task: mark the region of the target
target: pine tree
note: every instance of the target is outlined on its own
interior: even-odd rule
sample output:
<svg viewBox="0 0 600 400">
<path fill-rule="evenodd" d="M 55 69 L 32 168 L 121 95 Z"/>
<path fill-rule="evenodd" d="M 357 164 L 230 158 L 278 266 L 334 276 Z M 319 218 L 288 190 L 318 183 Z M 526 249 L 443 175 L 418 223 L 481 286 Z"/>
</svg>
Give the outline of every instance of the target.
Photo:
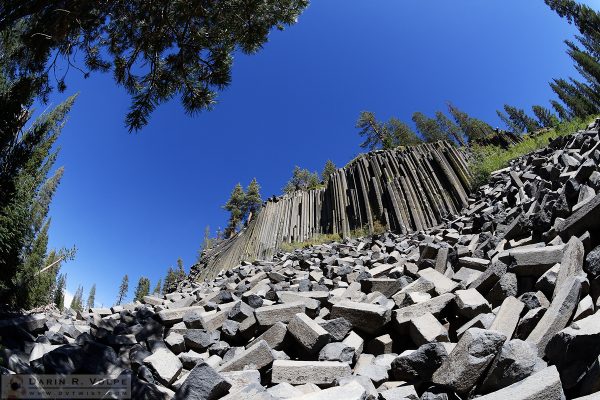
<svg viewBox="0 0 600 400">
<path fill-rule="evenodd" d="M 426 142 L 433 142 L 447 139 L 447 137 L 441 129 L 436 120 L 428 117 L 420 112 L 416 112 L 412 114 L 412 119 L 415 124 L 417 129 Z"/>
<path fill-rule="evenodd" d="M 551 128 L 556 126 L 559 122 L 558 118 L 548 109 L 542 106 L 535 105 L 532 106 L 532 110 L 538 121 L 541 126 L 545 128 Z"/>
<path fill-rule="evenodd" d="M 148 296 L 150 288 L 150 283 L 149 279 L 145 277 L 141 277 L 138 282 L 137 286 L 134 293 L 134 301 L 142 301 L 144 296 Z"/>
<path fill-rule="evenodd" d="M 83 287 L 80 285 L 77 290 L 71 302 L 70 307 L 71 309 L 75 311 L 82 312 L 83 310 Z"/>
<path fill-rule="evenodd" d="M 494 134 L 493 128 L 488 124 L 478 119 L 471 117 L 466 113 L 459 109 L 451 103 L 448 103 L 448 108 L 449 112 L 452 116 L 469 141 L 476 141 L 490 136 Z"/>
<path fill-rule="evenodd" d="M 94 308 L 95 304 L 96 284 L 93 284 L 89 292 L 88 299 L 87 297 L 86 309 L 90 310 L 88 309 Z"/>
<path fill-rule="evenodd" d="M 152 293 L 155 295 L 159 295 L 161 293 L 161 289 L 162 279 L 159 279 L 157 282 L 155 287 Z"/>
<path fill-rule="evenodd" d="M 53 302 L 60 311 L 64 308 L 64 300 L 66 285 L 66 274 L 60 274 L 57 279 L 56 286 L 53 295 Z"/>
<path fill-rule="evenodd" d="M 163 295 L 170 293 L 171 291 L 175 289 L 176 281 L 177 283 L 177 278 L 175 272 L 172 267 L 169 267 L 166 276 L 164 280 L 162 291 Z"/>
<path fill-rule="evenodd" d="M 389 133 L 384 124 L 377 121 L 373 113 L 368 111 L 362 111 L 356 123 L 356 128 L 360 129 L 359 135 L 365 137 L 365 141 L 359 146 L 370 151 L 381 148 L 386 149 L 393 148 L 393 142 Z"/>
<path fill-rule="evenodd" d="M 116 305 L 121 305 L 124 300 L 126 299 L 129 287 L 129 279 L 127 273 L 122 279 L 119 289 Z"/>
<path fill-rule="evenodd" d="M 73 103 L 73 96 L 50 112 L 42 115 L 30 127 L 25 127 L 30 114 L 26 112 L 15 120 L 6 120 L 12 116 L 0 115 L 0 126 L 4 122 L 6 127 L 0 148 L 4 155 L 0 160 L 0 227 L 0 300 L 16 307 L 31 308 L 46 302 L 48 293 L 37 289 L 37 285 L 53 282 L 58 269 L 45 270 L 51 277 L 38 275 L 46 267 L 49 220 L 47 216 L 51 200 L 63 174 L 63 169 L 59 168 L 48 178 L 49 173 L 58 155 L 53 146 L 59 135 L 67 114 Z M 0 83 L 0 105 L 22 107 L 22 104 L 12 104 L 12 91 L 2 92 Z"/>
<path fill-rule="evenodd" d="M 245 194 L 243 188 L 239 182 L 234 188 L 227 203 L 222 207 L 230 213 L 228 225 L 225 231 L 225 236 L 228 238 L 237 232 L 238 227 L 241 222 L 243 218 L 243 214 L 245 198 Z"/>
<path fill-rule="evenodd" d="M 175 272 L 176 280 L 176 282 L 180 282 L 184 280 L 187 276 L 185 272 L 183 260 L 179 257 L 177 260 L 177 268 Z"/>
<path fill-rule="evenodd" d="M 436 120 L 439 127 L 442 132 L 444 132 L 445 136 L 449 138 L 453 138 L 455 142 L 462 146 L 465 146 L 464 134 L 458 125 L 451 121 L 445 114 L 440 111 L 436 111 Z"/>
<path fill-rule="evenodd" d="M 230 84 L 233 55 L 239 53 L 254 54 L 264 46 L 273 28 L 281 29 L 295 23 L 297 18 L 308 4 L 308 0 L 267 0 L 256 2 L 227 0 L 199 3 L 193 0 L 148 1 L 104 1 L 20 0 L 3 2 L 0 12 L 0 32 L 20 27 L 20 37 L 27 39 L 27 51 L 15 52 L 5 67 L 19 77 L 35 76 L 40 94 L 47 95 L 54 76 L 58 90 L 65 90 L 65 76 L 56 76 L 56 64 L 74 65 L 86 77 L 93 71 L 110 72 L 117 85 L 122 86 L 131 97 L 131 104 L 125 121 L 130 130 L 139 129 L 146 124 L 150 115 L 158 105 L 178 95 L 187 113 L 192 114 L 212 108 L 216 102 L 217 93 Z M 83 65 L 77 65 L 75 58 L 83 60 Z"/>
<path fill-rule="evenodd" d="M 321 179 L 324 184 L 327 185 L 331 176 L 331 175 L 335 173 L 337 169 L 335 164 L 331 160 L 327 160 L 325 164 L 324 168 L 321 174 Z"/>
<path fill-rule="evenodd" d="M 550 102 L 553 108 L 556 112 L 558 116 L 561 121 L 567 121 L 574 117 L 573 116 L 562 104 L 555 100 L 551 100 Z"/>
<path fill-rule="evenodd" d="M 505 104 L 504 109 L 508 115 L 509 118 L 512 123 L 519 128 L 521 132 L 527 131 L 529 133 L 535 132 L 536 130 L 540 129 L 540 125 L 532 118 L 527 115 L 524 110 L 516 107 Z"/>
<path fill-rule="evenodd" d="M 295 166 L 291 179 L 287 183 L 283 189 L 284 192 L 289 194 L 298 191 L 305 191 L 315 189 L 319 187 L 320 181 L 317 172 L 311 172 L 307 169 L 301 169 L 299 166 Z"/>
<path fill-rule="evenodd" d="M 390 141 L 392 144 L 392 148 L 399 146 L 413 146 L 422 143 L 422 141 L 412 129 L 405 123 L 401 121 L 396 118 L 392 117 L 386 124 L 386 128 L 389 133 L 390 137 Z"/>
<path fill-rule="evenodd" d="M 197 252 L 196 262 L 198 263 L 201 261 L 203 254 L 204 251 L 211 248 L 213 244 L 213 241 L 210 236 L 210 226 L 207 225 L 204 231 L 203 240 L 199 250 Z"/>
<path fill-rule="evenodd" d="M 557 94 L 560 99 L 567 107 L 570 114 L 576 117 L 585 117 L 592 114 L 596 111 L 596 108 L 592 102 L 586 97 L 585 93 L 580 92 L 576 86 L 563 79 L 555 79 L 550 84 L 553 91 Z"/>
<path fill-rule="evenodd" d="M 523 133 L 522 129 L 513 122 L 508 115 L 507 115 L 503 112 L 499 110 L 495 111 L 500 119 L 508 129 L 508 131 L 509 131 L 516 134 L 521 134 Z"/>
<path fill-rule="evenodd" d="M 262 205 L 262 199 L 260 193 L 260 187 L 255 177 L 253 179 L 250 183 L 246 189 L 243 205 L 243 219 L 246 221 L 250 221 L 253 216 L 257 215 Z"/>
</svg>

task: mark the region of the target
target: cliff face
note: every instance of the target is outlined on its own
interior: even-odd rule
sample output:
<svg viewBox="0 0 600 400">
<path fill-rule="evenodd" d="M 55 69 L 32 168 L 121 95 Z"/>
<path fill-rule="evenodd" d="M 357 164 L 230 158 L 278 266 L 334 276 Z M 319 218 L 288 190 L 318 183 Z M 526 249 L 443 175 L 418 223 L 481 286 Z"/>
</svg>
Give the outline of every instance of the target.
<svg viewBox="0 0 600 400">
<path fill-rule="evenodd" d="M 438 225 L 449 215 L 458 213 L 467 203 L 470 176 L 464 155 L 460 150 L 446 142 L 424 144 L 410 148 L 371 152 L 360 156 L 332 175 L 326 188 L 290 194 L 267 200 L 256 217 L 238 234 L 207 252 L 201 263 L 193 267 L 191 276 L 195 277 L 203 271 L 213 271 L 217 273 L 220 269 L 237 265 L 241 261 L 270 260 L 283 243 L 302 242 L 321 234 L 337 234 L 347 238 L 353 230 L 362 229 L 371 233 L 376 225 L 382 225 L 390 230 L 401 233 L 420 230 Z"/>
</svg>

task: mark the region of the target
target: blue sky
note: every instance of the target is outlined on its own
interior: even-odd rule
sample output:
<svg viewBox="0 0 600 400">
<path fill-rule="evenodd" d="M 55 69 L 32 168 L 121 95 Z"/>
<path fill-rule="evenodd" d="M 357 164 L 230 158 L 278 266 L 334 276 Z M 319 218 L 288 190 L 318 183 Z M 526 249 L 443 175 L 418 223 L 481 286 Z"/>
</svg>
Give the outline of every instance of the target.
<svg viewBox="0 0 600 400">
<path fill-rule="evenodd" d="M 61 152 L 57 165 L 65 166 L 65 175 L 51 207 L 50 247 L 78 246 L 77 259 L 64 265 L 62 271 L 68 273 L 68 291 L 73 293 L 81 283 L 86 297 L 91 284 L 97 283 L 97 304 L 113 305 L 122 275 L 129 274 L 131 295 L 139 276 L 149 277 L 153 285 L 180 256 L 188 269 L 194 260 L 207 224 L 213 231 L 226 225 L 227 214 L 222 208 L 236 182 L 245 185 L 255 176 L 262 187 L 263 198 L 279 193 L 296 165 L 319 171 L 328 158 L 341 167 L 358 153 L 361 140 L 353 126 L 361 109 L 373 111 L 380 120 L 396 116 L 408 122 L 414 110 L 430 114 L 444 109 L 447 100 L 494 125 L 498 124 L 495 110 L 507 103 L 525 108 L 537 103 L 545 105 L 552 94 L 547 83 L 552 77 L 563 77 L 575 74 L 562 42 L 576 31 L 546 7 L 542 0 L 319 0 L 310 5 L 297 24 L 281 32 L 273 32 L 264 49 L 254 56 L 235 56 L 232 85 L 221 94 L 214 111 L 189 118 L 176 99 L 157 108 L 148 126 L 136 134 L 128 134 L 123 122 L 130 100 L 122 89 L 115 86 L 108 74 L 93 74 L 87 81 L 73 71 L 68 75 L 66 95 L 53 95 L 53 105 L 75 91 L 80 93 L 59 141 Z M 592 0 L 585 3 L 599 8 L 600 0 Z"/>
</svg>

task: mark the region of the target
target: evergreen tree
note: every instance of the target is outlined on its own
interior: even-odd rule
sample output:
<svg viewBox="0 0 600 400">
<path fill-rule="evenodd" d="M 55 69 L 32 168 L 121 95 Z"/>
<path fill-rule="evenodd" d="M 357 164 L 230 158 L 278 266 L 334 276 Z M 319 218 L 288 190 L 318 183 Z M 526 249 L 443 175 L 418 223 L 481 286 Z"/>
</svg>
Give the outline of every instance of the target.
<svg viewBox="0 0 600 400">
<path fill-rule="evenodd" d="M 503 122 L 510 132 L 517 134 L 521 134 L 523 133 L 522 129 L 513 122 L 508 115 L 507 115 L 503 112 L 499 110 L 495 111 L 502 122 Z"/>
<path fill-rule="evenodd" d="M 305 191 L 315 189 L 319 187 L 320 183 L 318 175 L 316 172 L 311 172 L 306 169 L 302 169 L 295 165 L 291 179 L 287 183 L 283 189 L 284 192 L 289 194 L 298 191 Z"/>
<path fill-rule="evenodd" d="M 392 148 L 399 146 L 413 146 L 422 143 L 422 141 L 412 129 L 405 123 L 401 121 L 396 118 L 392 117 L 386 124 L 386 129 L 389 133 L 390 137 L 390 141 L 392 144 Z"/>
<path fill-rule="evenodd" d="M 558 116 L 561 121 L 565 121 L 569 120 L 573 117 L 570 113 L 562 104 L 555 100 L 551 100 L 550 102 L 553 108 L 556 112 Z"/>
<path fill-rule="evenodd" d="M 60 311 L 64 308 L 64 300 L 66 285 L 66 274 L 60 274 L 57 279 L 56 286 L 53 295 L 53 302 Z"/>
<path fill-rule="evenodd" d="M 436 120 L 439 127 L 442 132 L 444 132 L 445 136 L 449 138 L 453 138 L 455 142 L 463 146 L 465 145 L 464 134 L 458 125 L 451 121 L 445 114 L 440 111 L 436 111 Z"/>
<path fill-rule="evenodd" d="M 272 29 L 294 24 L 297 18 L 308 4 L 308 0 L 267 0 L 256 2 L 228 0 L 199 3 L 193 0 L 123 1 L 10 0 L 4 2 L 0 8 L 0 32 L 19 27 L 22 38 L 27 41 L 27 51 L 15 52 L 6 67 L 17 78 L 34 76 L 42 96 L 49 93 L 53 75 L 59 90 L 65 90 L 65 76 L 56 76 L 56 64 L 61 61 L 83 72 L 85 78 L 93 71 L 110 72 L 117 84 L 125 89 L 132 98 L 126 122 L 130 129 L 138 129 L 146 124 L 150 115 L 158 105 L 179 95 L 186 112 L 192 114 L 209 109 L 215 104 L 217 92 L 230 85 L 233 55 L 239 52 L 250 54 L 256 53 L 264 46 Z M 81 55 L 85 65 L 77 65 L 75 55 Z"/>
<path fill-rule="evenodd" d="M 449 112 L 452 116 L 469 141 L 476 141 L 490 136 L 494 134 L 493 128 L 488 124 L 478 119 L 471 117 L 466 113 L 459 109 L 451 103 L 448 103 L 448 108 Z"/>
<path fill-rule="evenodd" d="M 75 311 L 82 312 L 83 310 L 83 287 L 80 285 L 77 290 L 71 302 L 70 307 L 71 309 Z"/>
<path fill-rule="evenodd" d="M 412 119 L 415 124 L 417 129 L 426 142 L 433 142 L 447 139 L 447 137 L 440 127 L 435 119 L 432 119 L 420 112 L 416 112 L 412 114 Z"/>
<path fill-rule="evenodd" d="M 237 232 L 238 226 L 242 221 L 244 214 L 245 198 L 245 194 L 243 188 L 239 182 L 234 188 L 227 203 L 222 207 L 230 213 L 228 225 L 225 231 L 225 236 L 228 238 Z"/>
<path fill-rule="evenodd" d="M 180 282 L 184 280 L 187 276 L 185 272 L 183 260 L 179 257 L 177 260 L 177 268 L 175 272 L 176 280 L 176 282 Z"/>
<path fill-rule="evenodd" d="M 377 121 L 373 113 L 368 111 L 362 111 L 356 123 L 356 127 L 361 130 L 359 131 L 360 136 L 365 137 L 365 141 L 359 146 L 370 151 L 381 148 L 386 149 L 393 148 L 393 142 L 389 133 L 384 124 Z"/>
<path fill-rule="evenodd" d="M 255 177 L 253 179 L 246 189 L 243 205 L 243 220 L 248 221 L 259 212 L 263 201 L 260 194 L 260 187 Z"/>
<path fill-rule="evenodd" d="M 520 133 L 526 131 L 531 133 L 539 129 L 540 125 L 532 118 L 527 115 L 524 110 L 516 107 L 505 104 L 504 109 L 508 115 L 511 122 L 520 129 Z"/>
<path fill-rule="evenodd" d="M 129 287 L 129 279 L 127 273 L 122 279 L 119 289 L 118 297 L 117 300 L 116 305 L 121 305 L 124 300 L 126 299 Z"/>
<path fill-rule="evenodd" d="M 157 282 L 155 287 L 152 293 L 155 295 L 160 295 L 161 291 L 162 278 L 161 280 L 160 278 Z"/>
<path fill-rule="evenodd" d="M 596 112 L 597 110 L 592 101 L 586 97 L 586 94 L 581 92 L 577 87 L 577 86 L 563 79 L 555 79 L 550 84 L 553 91 L 557 94 L 560 99 L 567 107 L 570 114 L 576 117 L 581 117 L 583 118 Z"/>
<path fill-rule="evenodd" d="M 88 299 L 87 297 L 86 309 L 88 309 L 88 310 L 94 307 L 96 305 L 95 304 L 96 284 L 93 284 L 89 292 Z"/>
<path fill-rule="evenodd" d="M 164 280 L 162 291 L 163 295 L 167 294 L 174 290 L 174 286 L 176 285 L 177 279 L 175 272 L 172 267 L 169 267 L 166 276 Z"/>
<path fill-rule="evenodd" d="M 145 277 L 141 277 L 138 282 L 137 286 L 134 293 L 134 301 L 142 301 L 143 297 L 148 295 L 149 293 L 150 287 L 150 283 L 149 279 Z"/>
<path fill-rule="evenodd" d="M 204 232 L 203 240 L 201 245 L 200 248 L 197 253 L 196 262 L 198 263 L 201 261 L 202 257 L 204 251 L 211 248 L 213 244 L 213 241 L 210 236 L 210 226 L 206 225 Z"/>
<path fill-rule="evenodd" d="M 547 128 L 555 127 L 559 122 L 558 118 L 548 109 L 542 106 L 535 105 L 532 106 L 532 110 L 537 119 L 539 123 L 542 127 Z"/>
<path fill-rule="evenodd" d="M 331 176 L 331 175 L 335 173 L 337 169 L 335 164 L 331 160 L 327 160 L 325 164 L 324 168 L 321 174 L 321 179 L 324 184 L 327 185 Z"/>
</svg>

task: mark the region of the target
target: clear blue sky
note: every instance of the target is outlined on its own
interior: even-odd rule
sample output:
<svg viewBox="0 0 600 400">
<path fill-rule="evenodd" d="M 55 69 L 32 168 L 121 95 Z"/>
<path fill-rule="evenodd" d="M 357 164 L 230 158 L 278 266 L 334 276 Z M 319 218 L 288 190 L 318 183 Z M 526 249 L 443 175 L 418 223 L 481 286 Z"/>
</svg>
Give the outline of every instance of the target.
<svg viewBox="0 0 600 400">
<path fill-rule="evenodd" d="M 221 208 L 237 181 L 246 186 L 254 176 L 260 181 L 263 198 L 279 193 L 295 165 L 319 171 L 328 158 L 341 167 L 359 152 L 360 137 L 353 125 L 361 109 L 373 111 L 380 120 L 395 116 L 407 121 L 415 110 L 431 115 L 449 100 L 464 110 L 494 125 L 498 124 L 495 111 L 507 103 L 523 107 L 546 103 L 552 95 L 547 82 L 554 77 L 564 77 L 575 73 L 562 41 L 574 35 L 575 29 L 548 9 L 542 0 L 315 0 L 300 18 L 298 23 L 282 32 L 273 32 L 264 49 L 256 55 L 235 57 L 232 84 L 220 97 L 214 111 L 193 117 L 187 117 L 177 99 L 158 108 L 147 127 L 138 134 L 128 134 L 123 123 L 130 99 L 106 74 L 93 74 L 87 81 L 71 71 L 66 94 L 81 92 L 60 139 L 61 152 L 57 165 L 65 166 L 65 176 L 52 204 L 51 247 L 78 246 L 77 259 L 62 266 L 68 277 L 68 291 L 72 293 L 82 283 L 86 297 L 91 284 L 97 283 L 97 304 L 113 305 L 121 278 L 126 272 L 130 278 L 130 297 L 140 275 L 149 277 L 153 285 L 182 256 L 188 271 L 202 240 L 204 227 L 225 227 L 227 215 Z M 52 102 L 57 105 L 66 95 L 53 95 Z M 599 8 L 600 0 L 591 0 L 585 2 Z"/>
</svg>

